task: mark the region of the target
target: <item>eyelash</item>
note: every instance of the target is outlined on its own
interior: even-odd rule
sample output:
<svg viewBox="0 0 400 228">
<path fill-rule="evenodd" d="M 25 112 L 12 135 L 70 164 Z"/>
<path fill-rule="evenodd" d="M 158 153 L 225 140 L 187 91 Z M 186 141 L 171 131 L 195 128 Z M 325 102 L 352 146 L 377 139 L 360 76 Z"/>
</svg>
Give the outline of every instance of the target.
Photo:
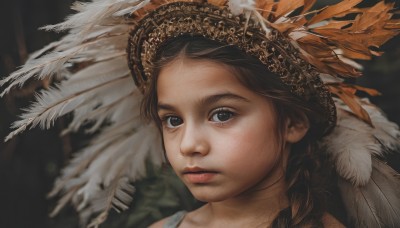
<svg viewBox="0 0 400 228">
<path fill-rule="evenodd" d="M 222 108 L 218 108 L 214 110 L 211 112 L 209 120 L 214 122 L 215 123 L 219 125 L 224 125 L 228 122 L 232 120 L 236 115 L 236 113 L 227 108 L 223 107 Z M 214 121 L 212 120 L 214 116 L 222 113 L 228 113 L 229 115 L 229 119 L 221 121 Z"/>
<path fill-rule="evenodd" d="M 167 129 L 174 129 L 178 127 L 179 127 L 180 124 L 176 126 L 169 126 L 167 125 L 171 125 L 170 124 L 169 120 L 174 117 L 179 118 L 182 122 L 183 124 L 183 120 L 180 117 L 172 115 L 167 115 L 160 117 L 161 121 L 163 127 Z"/>
<path fill-rule="evenodd" d="M 223 107 L 221 108 L 214 109 L 211 113 L 210 111 L 210 116 L 208 120 L 218 125 L 224 125 L 237 115 L 236 113 L 227 108 Z M 167 129 L 174 129 L 180 126 L 183 122 L 183 121 L 179 116 L 173 115 L 164 115 L 166 116 L 161 116 L 160 119 L 163 126 L 164 127 Z M 229 114 L 229 116 L 227 120 L 218 121 L 214 120 L 213 119 L 214 116 L 222 113 Z M 174 126 L 172 126 L 170 122 L 171 118 L 177 118 L 182 122 L 178 125 Z"/>
</svg>

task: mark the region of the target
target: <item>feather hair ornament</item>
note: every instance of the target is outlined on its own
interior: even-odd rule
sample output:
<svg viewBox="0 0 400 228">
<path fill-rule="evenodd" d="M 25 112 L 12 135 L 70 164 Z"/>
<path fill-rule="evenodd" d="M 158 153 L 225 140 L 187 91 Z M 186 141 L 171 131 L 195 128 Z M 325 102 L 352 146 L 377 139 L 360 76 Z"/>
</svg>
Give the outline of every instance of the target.
<svg viewBox="0 0 400 228">
<path fill-rule="evenodd" d="M 372 126 L 357 118 L 352 113 L 349 107 L 344 104 L 341 100 L 336 99 L 336 105 L 338 112 L 338 121 L 334 130 L 327 136 L 321 140 L 321 146 L 324 147 L 334 162 L 337 173 L 343 178 L 349 181 L 356 186 L 364 186 L 369 182 L 372 170 L 372 161 L 374 157 L 383 157 L 386 151 L 395 151 L 400 149 L 400 132 L 398 127 L 395 123 L 388 121 L 384 115 L 377 107 L 373 105 L 366 99 L 360 100 L 360 102 L 371 118 Z"/>
<path fill-rule="evenodd" d="M 90 127 L 85 129 L 87 133 L 100 132 L 90 142 L 88 146 L 79 151 L 63 171 L 49 196 L 62 195 L 51 216 L 55 216 L 66 204 L 72 203 L 78 211 L 83 225 L 95 227 L 104 222 L 110 209 L 125 210 L 131 201 L 134 188 L 131 184 L 145 175 L 146 161 L 150 161 L 157 167 L 164 161 L 160 136 L 158 130 L 154 125 L 142 122 L 140 118 L 140 102 L 143 95 L 131 78 L 126 51 L 131 30 L 144 18 L 160 7 L 177 2 L 193 2 L 231 10 L 233 17 L 244 15 L 248 23 L 245 28 L 252 23 L 259 25 L 265 34 L 265 40 L 269 40 L 274 31 L 278 31 L 297 51 L 303 60 L 310 64 L 322 76 L 329 76 L 330 81 L 325 81 L 327 87 L 335 98 L 338 117 L 337 127 L 320 142 L 326 149 L 341 179 L 341 188 L 349 198 L 347 202 L 360 202 L 370 205 L 369 210 L 361 206 L 347 205 L 351 219 L 360 226 L 367 224 L 383 224 L 394 227 L 399 226 L 394 219 L 399 217 L 400 204 L 398 198 L 399 182 L 389 168 L 376 160 L 384 151 L 398 148 L 400 134 L 397 126 L 387 120 L 375 106 L 355 96 L 355 91 L 360 90 L 375 94 L 377 92 L 360 87 L 345 85 L 340 78 L 351 78 L 360 76 L 360 65 L 354 61 L 381 55 L 376 49 L 400 32 L 400 21 L 392 18 L 394 4 L 381 1 L 372 7 L 362 8 L 355 7 L 363 0 L 346 0 L 319 10 L 309 11 L 316 0 L 183 0 L 93 0 L 89 2 L 76 2 L 71 8 L 77 12 L 61 23 L 42 27 L 46 30 L 69 32 L 60 41 L 54 42 L 31 55 L 25 65 L 0 82 L 3 88 L 0 97 L 17 87 L 22 87 L 30 79 L 40 80 L 54 78 L 56 82 L 50 89 L 41 91 L 36 97 L 36 101 L 13 125 L 14 131 L 7 136 L 6 141 L 27 129 L 39 125 L 43 128 L 50 128 L 56 119 L 68 113 L 73 113 L 73 118 L 64 133 L 76 131 L 89 123 Z M 376 223 L 370 221 L 371 213 Z M 353 191 L 353 196 L 346 194 Z"/>
<path fill-rule="evenodd" d="M 339 179 L 339 187 L 349 219 L 355 227 L 364 227 L 368 228 L 383 227 L 400 227 L 400 222 L 399 218 L 400 214 L 400 200 L 399 196 L 400 192 L 400 183 L 399 174 L 397 173 L 387 165 L 383 163 L 376 158 L 372 158 L 372 168 L 369 180 L 365 185 L 359 186 L 355 186 L 350 182 L 344 179 Z"/>
</svg>

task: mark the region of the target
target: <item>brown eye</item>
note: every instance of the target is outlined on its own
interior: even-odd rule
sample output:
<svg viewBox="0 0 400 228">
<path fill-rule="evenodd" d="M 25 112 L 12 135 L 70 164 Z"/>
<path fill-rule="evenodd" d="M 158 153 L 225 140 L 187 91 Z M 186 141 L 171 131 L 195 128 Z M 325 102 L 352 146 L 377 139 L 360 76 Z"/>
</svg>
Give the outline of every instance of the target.
<svg viewBox="0 0 400 228">
<path fill-rule="evenodd" d="M 184 121 L 180 118 L 176 116 L 170 116 L 166 118 L 166 126 L 169 128 L 174 128 L 182 124 L 183 122 Z"/>
<path fill-rule="evenodd" d="M 221 110 L 216 112 L 212 115 L 211 120 L 211 121 L 216 122 L 225 122 L 229 120 L 233 117 L 234 113 L 230 111 L 225 110 Z"/>
</svg>

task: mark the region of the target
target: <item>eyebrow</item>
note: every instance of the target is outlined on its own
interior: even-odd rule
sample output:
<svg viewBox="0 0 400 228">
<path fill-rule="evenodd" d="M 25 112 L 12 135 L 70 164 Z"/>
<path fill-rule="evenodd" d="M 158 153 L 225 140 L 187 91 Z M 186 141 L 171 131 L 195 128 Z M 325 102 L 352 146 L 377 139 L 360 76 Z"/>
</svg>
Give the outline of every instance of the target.
<svg viewBox="0 0 400 228">
<path fill-rule="evenodd" d="M 227 92 L 225 93 L 217 94 L 208 96 L 203 98 L 199 101 L 199 104 L 204 105 L 209 105 L 214 104 L 220 101 L 221 100 L 237 100 L 247 102 L 249 103 L 250 101 L 248 99 L 233 93 Z M 170 110 L 172 111 L 176 109 L 172 106 L 172 105 L 160 103 L 158 103 L 157 108 L 158 112 L 160 110 Z"/>
</svg>

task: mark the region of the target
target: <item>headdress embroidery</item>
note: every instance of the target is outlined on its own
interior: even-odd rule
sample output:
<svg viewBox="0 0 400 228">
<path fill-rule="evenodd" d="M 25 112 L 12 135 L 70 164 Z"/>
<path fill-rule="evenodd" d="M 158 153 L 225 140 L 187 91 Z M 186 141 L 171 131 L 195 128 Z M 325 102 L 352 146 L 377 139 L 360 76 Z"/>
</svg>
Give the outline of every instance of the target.
<svg viewBox="0 0 400 228">
<path fill-rule="evenodd" d="M 322 82 L 317 71 L 308 63 L 299 57 L 296 49 L 291 45 L 289 40 L 273 28 L 266 36 L 264 30 L 256 23 L 243 16 L 234 16 L 226 7 L 222 8 L 209 4 L 192 2 L 177 2 L 162 6 L 145 16 L 132 31 L 129 39 L 128 50 L 129 65 L 136 85 L 144 92 L 152 76 L 152 64 L 156 58 L 157 51 L 166 40 L 183 35 L 200 36 L 225 44 L 237 46 L 243 51 L 257 58 L 268 67 L 270 71 L 279 75 L 282 81 L 290 87 L 293 93 L 323 109 L 325 114 L 324 127 L 328 129 L 335 125 L 336 117 L 336 110 L 329 92 Z"/>
</svg>

